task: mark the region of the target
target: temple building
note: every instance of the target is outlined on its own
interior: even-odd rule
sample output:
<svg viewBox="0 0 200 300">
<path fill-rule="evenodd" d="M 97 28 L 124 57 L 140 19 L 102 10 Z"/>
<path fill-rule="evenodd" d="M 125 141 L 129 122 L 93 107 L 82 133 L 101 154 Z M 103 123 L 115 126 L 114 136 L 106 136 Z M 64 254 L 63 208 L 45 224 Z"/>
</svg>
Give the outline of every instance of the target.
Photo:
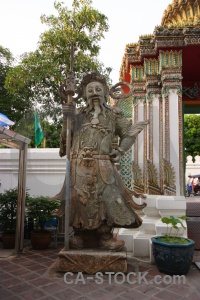
<svg viewBox="0 0 200 300">
<path fill-rule="evenodd" d="M 125 184 L 139 192 L 147 194 L 147 207 L 144 211 L 145 215 L 143 224 L 139 232 L 134 233 L 134 241 L 133 250 L 137 256 L 137 245 L 141 244 L 141 239 L 145 240 L 146 246 L 144 252 L 149 255 L 148 237 L 162 232 L 159 218 L 164 216 L 185 214 L 186 205 L 185 194 L 185 165 L 183 132 L 184 128 L 183 121 L 184 113 L 200 113 L 200 0 L 173 0 L 163 13 L 161 25 L 156 26 L 152 34 L 139 36 L 139 42 L 126 45 L 120 71 L 120 81 L 125 81 L 131 84 L 133 89 L 132 96 L 121 102 L 121 108 L 125 113 L 126 117 L 131 118 L 134 123 L 138 121 L 149 120 L 149 125 L 138 137 L 132 149 L 122 158 L 120 172 Z M 124 230 L 120 233 L 125 236 L 128 232 Z"/>
</svg>

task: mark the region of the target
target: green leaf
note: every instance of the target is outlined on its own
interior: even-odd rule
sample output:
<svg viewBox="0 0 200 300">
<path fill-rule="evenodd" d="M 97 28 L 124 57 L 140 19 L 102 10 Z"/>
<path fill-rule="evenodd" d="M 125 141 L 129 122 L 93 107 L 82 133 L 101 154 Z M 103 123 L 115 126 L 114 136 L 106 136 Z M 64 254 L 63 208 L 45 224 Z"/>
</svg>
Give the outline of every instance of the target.
<svg viewBox="0 0 200 300">
<path fill-rule="evenodd" d="M 175 230 L 175 235 L 173 236 L 177 236 L 178 233 L 180 229 L 181 228 L 185 230 L 186 228 L 183 223 L 182 220 L 184 221 L 188 218 L 185 216 L 183 216 L 175 218 L 174 216 L 170 216 L 170 218 L 166 217 L 164 217 L 160 220 L 164 223 L 168 225 L 168 224 L 172 224 L 172 226 L 170 230 L 170 232 L 168 235 L 168 227 L 165 235 L 165 237 L 169 236 L 169 240 L 171 238 L 172 228 Z M 177 226 L 179 224 L 182 226 Z"/>
<path fill-rule="evenodd" d="M 171 219 L 167 218 L 168 217 L 163 217 L 161 220 L 163 223 L 168 224 L 172 223 Z"/>
<path fill-rule="evenodd" d="M 56 201 L 51 201 L 49 197 L 39 196 L 37 197 L 29 197 L 26 202 L 27 212 L 28 219 L 29 218 L 34 219 L 34 220 L 36 224 L 37 230 L 43 230 L 45 222 L 49 221 L 53 221 L 54 217 L 52 213 L 59 208 L 60 204 Z"/>
<path fill-rule="evenodd" d="M 186 216 L 180 216 L 182 217 L 178 217 L 178 218 L 183 220 L 187 220 L 189 218 Z"/>
</svg>

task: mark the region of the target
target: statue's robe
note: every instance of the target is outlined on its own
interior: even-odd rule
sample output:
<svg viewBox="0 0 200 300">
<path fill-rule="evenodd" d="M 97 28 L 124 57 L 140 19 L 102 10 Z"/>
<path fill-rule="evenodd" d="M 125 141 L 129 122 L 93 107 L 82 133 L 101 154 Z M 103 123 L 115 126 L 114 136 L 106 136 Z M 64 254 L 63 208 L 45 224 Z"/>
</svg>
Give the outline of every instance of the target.
<svg viewBox="0 0 200 300">
<path fill-rule="evenodd" d="M 127 135 L 130 130 L 131 124 L 122 114 L 118 109 L 113 109 L 105 108 L 104 114 L 102 111 L 98 116 L 98 125 L 94 120 L 91 113 L 87 113 L 82 108 L 73 120 L 72 129 L 72 141 L 70 159 L 70 225 L 77 229 L 89 230 L 99 228 L 101 224 L 106 222 L 110 226 L 128 228 L 138 228 L 142 223 L 141 218 L 136 214 L 135 210 L 140 210 L 145 207 L 145 204 L 141 205 L 136 204 L 133 200 L 133 195 L 138 197 L 139 195 L 125 187 L 121 179 L 115 166 L 111 161 L 109 155 L 113 149 L 113 142 L 114 136 L 119 136 L 121 145 L 128 145 L 129 148 L 134 142 L 135 138 Z M 60 193 L 53 198 L 61 201 L 61 207 L 57 214 L 61 216 L 64 212 L 65 182 Z M 60 156 L 65 155 L 65 136 L 66 128 L 64 127 L 61 136 L 61 143 Z"/>
</svg>

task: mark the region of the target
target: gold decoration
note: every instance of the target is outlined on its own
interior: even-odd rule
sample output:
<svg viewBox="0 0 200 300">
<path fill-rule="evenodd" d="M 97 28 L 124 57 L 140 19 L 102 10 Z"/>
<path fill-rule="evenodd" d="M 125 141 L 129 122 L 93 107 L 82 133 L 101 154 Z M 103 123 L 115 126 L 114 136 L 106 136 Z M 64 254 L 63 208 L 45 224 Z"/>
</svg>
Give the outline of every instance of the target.
<svg viewBox="0 0 200 300">
<path fill-rule="evenodd" d="M 130 71 L 132 80 L 142 80 L 144 77 L 144 67 L 142 66 L 136 66 L 132 67 Z"/>
<path fill-rule="evenodd" d="M 161 25 L 165 27 L 171 28 L 176 27 L 180 28 L 182 27 L 186 27 L 190 26 L 191 27 L 195 27 L 198 23 L 199 25 L 200 11 L 200 5 L 199 1 L 195 0 L 184 0 L 186 1 L 180 0 L 173 0 L 171 5 L 168 5 L 167 9 L 163 13 Z"/>
<path fill-rule="evenodd" d="M 160 71 L 164 68 L 181 68 L 182 66 L 182 51 L 174 51 L 170 50 L 172 51 L 160 51 L 159 54 L 159 59 Z"/>
<path fill-rule="evenodd" d="M 137 163 L 136 164 L 133 160 L 132 164 L 133 180 L 133 188 L 136 192 L 140 193 L 144 191 L 144 187 L 142 175 L 142 172 L 140 168 Z"/>
<path fill-rule="evenodd" d="M 172 165 L 168 160 L 164 159 L 163 158 L 164 175 L 164 195 L 173 196 L 177 195 L 176 194 L 176 187 L 174 183 L 175 181 L 175 173 L 174 169 Z"/>
<path fill-rule="evenodd" d="M 189 45 L 200 45 L 200 4 L 199 0 L 174 0 L 168 7 L 164 12 L 162 20 L 161 25 L 155 27 L 153 34 L 147 35 L 140 35 L 138 43 L 133 43 L 127 44 L 125 49 L 125 53 L 123 57 L 121 66 L 120 71 L 120 80 L 123 81 L 127 72 L 129 72 L 129 66 L 133 64 L 139 63 L 143 64 L 143 59 L 152 56 L 157 56 L 157 49 L 162 48 L 185 47 Z M 181 56 L 174 53 L 169 54 L 169 62 L 172 57 L 171 64 L 176 65 L 176 59 L 177 61 L 177 66 L 181 68 Z M 167 67 L 167 56 L 165 63 Z M 168 68 L 173 67 L 169 65 Z"/>
<path fill-rule="evenodd" d="M 146 59 L 145 57 L 144 62 L 144 71 L 145 75 L 158 75 L 159 73 L 159 61 L 155 59 Z"/>
<path fill-rule="evenodd" d="M 152 162 L 153 161 L 147 160 L 148 176 L 148 189 L 147 191 L 149 195 L 160 195 L 161 193 L 160 187 L 158 185 L 158 178 L 157 171 L 155 167 Z"/>
</svg>

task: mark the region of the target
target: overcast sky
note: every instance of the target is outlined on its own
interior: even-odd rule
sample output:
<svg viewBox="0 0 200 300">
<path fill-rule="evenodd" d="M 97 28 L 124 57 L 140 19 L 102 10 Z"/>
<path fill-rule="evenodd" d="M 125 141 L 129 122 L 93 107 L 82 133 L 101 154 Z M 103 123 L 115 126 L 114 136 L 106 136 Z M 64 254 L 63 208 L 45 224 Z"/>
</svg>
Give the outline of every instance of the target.
<svg viewBox="0 0 200 300">
<path fill-rule="evenodd" d="M 119 72 L 126 44 L 137 42 L 140 35 L 148 34 L 152 34 L 156 25 L 160 25 L 163 12 L 172 1 L 172 0 L 100 0 L 93 0 L 93 4 L 92 6 L 107 16 L 110 28 L 108 33 L 106 33 L 105 38 L 100 44 L 101 45 L 100 60 L 108 67 L 112 67 L 114 71 L 110 74 L 114 85 L 119 79 Z M 40 34 L 45 30 L 44 25 L 41 24 L 40 17 L 43 14 L 56 14 L 53 4 L 54 4 L 54 0 L 1 0 L 0 9 L 0 45 L 8 49 L 16 56 L 26 52 L 33 51 L 36 49 Z M 72 0 L 63 0 L 67 7 L 71 7 Z"/>
</svg>

